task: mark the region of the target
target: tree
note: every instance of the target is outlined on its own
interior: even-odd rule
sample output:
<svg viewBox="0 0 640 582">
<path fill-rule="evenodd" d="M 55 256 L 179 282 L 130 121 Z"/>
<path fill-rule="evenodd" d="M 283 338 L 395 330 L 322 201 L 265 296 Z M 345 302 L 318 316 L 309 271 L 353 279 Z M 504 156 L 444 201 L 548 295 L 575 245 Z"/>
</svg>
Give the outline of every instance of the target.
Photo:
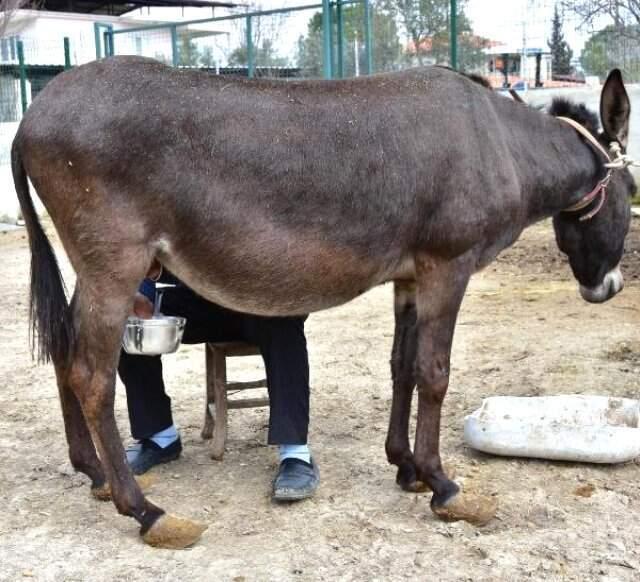
<svg viewBox="0 0 640 582">
<path fill-rule="evenodd" d="M 277 55 L 278 40 L 285 18 L 281 13 L 268 16 L 252 17 L 252 43 L 255 66 L 288 66 L 288 60 Z M 246 23 L 242 20 L 234 21 L 234 25 L 241 36 L 241 44 L 231 51 L 228 58 L 229 65 L 233 66 L 248 65 L 248 54 L 245 30 Z M 260 11 L 262 7 L 258 4 L 252 4 L 248 6 L 249 12 Z"/>
<path fill-rule="evenodd" d="M 378 5 L 372 5 L 373 67 L 376 72 L 397 69 L 401 59 L 401 46 L 399 41 L 397 25 L 394 16 Z M 347 5 L 342 8 L 344 37 L 343 64 L 343 76 L 351 76 L 355 74 L 355 54 L 358 54 L 358 67 L 360 71 L 366 71 L 366 54 L 363 49 L 364 37 L 364 11 L 362 5 Z M 307 76 L 321 76 L 323 67 L 322 16 L 318 11 L 309 20 L 307 34 L 299 38 L 296 61 L 299 67 L 303 68 Z M 334 45 L 338 44 L 334 35 Z"/>
<path fill-rule="evenodd" d="M 188 66 L 193 67 L 197 66 L 200 58 L 199 51 L 197 46 L 193 39 L 187 36 L 182 36 L 178 52 L 178 66 Z"/>
<path fill-rule="evenodd" d="M 628 27 L 636 30 L 628 30 L 626 35 L 621 35 L 613 24 L 592 35 L 586 43 L 581 56 L 581 62 L 586 74 L 599 76 L 603 80 L 612 68 L 620 68 L 623 72 L 626 81 L 635 82 L 640 81 L 640 47 L 632 35 L 638 35 L 638 26 Z"/>
<path fill-rule="evenodd" d="M 407 57 L 416 59 L 421 66 L 427 61 L 438 64 L 450 64 L 450 0 L 383 0 L 390 12 L 397 15 L 409 39 Z M 465 8 L 468 0 L 459 0 L 457 4 L 458 68 L 465 70 L 473 70 L 481 67 L 485 60 L 483 49 L 488 46 L 488 40 L 474 35 L 470 21 L 466 15 Z"/>
<path fill-rule="evenodd" d="M 579 16 L 582 20 L 582 24 L 592 24 L 597 20 L 603 17 L 611 19 L 613 27 L 619 34 L 631 37 L 631 38 L 640 39 L 640 0 L 580 0 L 576 1 L 570 0 L 563 0 L 562 4 L 565 9 L 569 10 Z"/>
<path fill-rule="evenodd" d="M 209 68 L 215 66 L 215 60 L 212 47 L 207 45 L 203 47 L 203 48 L 200 52 L 199 59 L 199 63 L 201 66 Z"/>
<path fill-rule="evenodd" d="M 257 66 L 266 67 L 284 67 L 289 64 L 286 58 L 277 56 L 273 41 L 268 38 L 264 38 L 261 45 L 254 44 L 253 49 L 254 62 Z M 247 65 L 248 61 L 248 52 L 246 42 L 242 42 L 240 46 L 233 50 L 229 57 L 228 61 L 230 66 L 236 66 Z"/>
<path fill-rule="evenodd" d="M 609 70 L 615 66 L 609 51 L 609 45 L 611 41 L 611 36 L 615 34 L 615 29 L 612 25 L 593 35 L 586 43 L 581 55 L 581 64 L 586 74 L 591 75 L 596 75 L 602 78 L 606 76 Z"/>
<path fill-rule="evenodd" d="M 474 71 L 483 69 L 485 64 L 486 58 L 484 51 L 489 45 L 489 40 L 474 34 L 469 20 L 463 12 L 458 15 L 458 23 L 457 27 L 458 35 L 458 69 L 468 71 Z M 442 64 L 450 64 L 450 38 L 449 29 L 438 33 L 432 38 L 431 57 L 435 63 Z"/>
<path fill-rule="evenodd" d="M 548 43 L 552 56 L 552 71 L 553 75 L 567 75 L 571 73 L 572 69 L 571 64 L 571 60 L 573 53 L 568 44 L 564 39 L 564 35 L 562 29 L 562 20 L 556 4 L 554 11 L 554 15 L 552 23 L 552 32 L 550 41 Z"/>
<path fill-rule="evenodd" d="M 388 7 L 393 13 L 397 14 L 406 32 L 411 44 L 410 49 L 417 59 L 420 65 L 424 64 L 424 59 L 432 50 L 433 45 L 442 41 L 444 34 L 448 33 L 450 0 L 385 0 Z M 461 0 L 459 4 L 460 11 L 462 11 L 465 0 Z"/>
<path fill-rule="evenodd" d="M 27 0 L 0 0 L 0 37 L 4 36 L 8 25 L 15 11 L 28 5 L 33 8 L 37 7 L 38 2 Z"/>
</svg>

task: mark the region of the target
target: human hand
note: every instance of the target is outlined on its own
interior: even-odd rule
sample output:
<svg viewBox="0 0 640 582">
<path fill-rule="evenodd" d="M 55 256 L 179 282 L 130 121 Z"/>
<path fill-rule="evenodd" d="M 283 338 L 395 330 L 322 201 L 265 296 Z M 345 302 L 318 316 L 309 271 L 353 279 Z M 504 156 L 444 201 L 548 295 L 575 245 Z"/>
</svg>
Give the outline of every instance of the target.
<svg viewBox="0 0 640 582">
<path fill-rule="evenodd" d="M 153 303 L 146 296 L 141 293 L 137 292 L 134 300 L 133 311 L 134 315 L 140 318 L 145 319 L 149 319 L 153 317 L 154 307 Z"/>
<path fill-rule="evenodd" d="M 163 272 L 163 268 L 161 264 L 156 260 L 158 259 L 153 259 L 152 263 L 147 273 L 146 278 L 150 279 L 155 282 L 159 279 Z"/>
</svg>

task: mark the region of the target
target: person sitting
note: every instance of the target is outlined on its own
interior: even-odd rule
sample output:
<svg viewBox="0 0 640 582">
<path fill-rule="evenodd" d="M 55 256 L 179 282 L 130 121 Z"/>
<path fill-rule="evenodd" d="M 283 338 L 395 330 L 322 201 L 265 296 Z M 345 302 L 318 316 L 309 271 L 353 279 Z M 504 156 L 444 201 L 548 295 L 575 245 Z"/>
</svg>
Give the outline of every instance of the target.
<svg viewBox="0 0 640 582">
<path fill-rule="evenodd" d="M 313 496 L 319 484 L 319 469 L 311 455 L 307 440 L 309 419 L 309 368 L 304 327 L 306 317 L 265 317 L 236 312 L 207 301 L 170 274 L 158 267 L 159 275 L 155 280 L 175 285 L 163 289 L 162 314 L 187 318 L 182 342 L 187 344 L 240 341 L 258 345 L 265 364 L 270 405 L 268 443 L 278 446 L 280 461 L 278 472 L 273 482 L 273 499 L 279 501 L 293 501 Z M 136 442 L 127 449 L 127 458 L 134 474 L 143 474 L 156 465 L 178 459 L 182 450 L 181 438 L 172 418 L 171 401 L 165 390 L 161 356 L 130 355 L 123 350 L 119 361 L 118 372 L 126 391 L 131 433 Z M 155 281 L 149 278 L 144 280 L 135 298 L 134 311 L 136 316 L 146 318 L 153 316 L 155 296 Z"/>
</svg>

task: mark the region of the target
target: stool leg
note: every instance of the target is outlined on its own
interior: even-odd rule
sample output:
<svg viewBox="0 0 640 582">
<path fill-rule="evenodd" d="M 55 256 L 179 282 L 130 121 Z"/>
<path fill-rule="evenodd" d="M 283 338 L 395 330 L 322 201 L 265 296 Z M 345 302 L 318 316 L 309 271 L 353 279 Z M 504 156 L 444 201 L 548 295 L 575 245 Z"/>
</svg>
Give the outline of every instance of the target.
<svg viewBox="0 0 640 582">
<path fill-rule="evenodd" d="M 213 373 L 214 411 L 213 441 L 211 449 L 211 457 L 216 460 L 222 460 L 224 452 L 227 434 L 227 388 L 226 357 L 224 353 L 219 350 L 213 350 L 212 356 L 213 362 Z"/>
<path fill-rule="evenodd" d="M 207 440 L 212 438 L 214 425 L 214 420 L 211 411 L 211 407 L 215 407 L 215 395 L 214 386 L 215 366 L 214 362 L 213 351 L 209 344 L 205 344 L 206 370 L 206 390 L 205 413 L 204 424 L 201 433 L 202 439 Z"/>
</svg>

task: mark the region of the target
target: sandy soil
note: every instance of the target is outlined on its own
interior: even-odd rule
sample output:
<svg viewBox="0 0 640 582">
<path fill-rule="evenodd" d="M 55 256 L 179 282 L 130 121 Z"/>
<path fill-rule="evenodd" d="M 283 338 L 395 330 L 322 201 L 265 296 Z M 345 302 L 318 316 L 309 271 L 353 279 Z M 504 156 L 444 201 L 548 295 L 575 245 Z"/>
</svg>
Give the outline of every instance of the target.
<svg viewBox="0 0 640 582">
<path fill-rule="evenodd" d="M 583 303 L 567 266 L 556 250 L 549 222 L 531 229 L 493 265 L 474 278 L 460 315 L 453 355 L 453 372 L 443 417 L 443 455 L 465 485 L 499 497 L 499 516 L 481 530 L 463 523 L 447 524 L 437 521 L 428 508 L 429 495 L 403 493 L 394 483 L 395 471 L 384 459 L 384 441 L 390 403 L 389 355 L 393 325 L 390 286 L 375 289 L 347 306 L 311 316 L 308 325 L 313 385 L 311 442 L 322 473 L 322 484 L 316 498 L 296 505 L 278 506 L 269 501 L 270 481 L 276 468 L 276 452 L 264 445 L 267 419 L 265 409 L 231 411 L 228 451 L 222 463 L 212 461 L 200 436 L 204 402 L 204 359 L 202 347 L 186 347 L 164 361 L 185 448 L 183 458 L 156 471 L 150 496 L 170 511 L 207 522 L 210 527 L 196 547 L 182 552 L 147 548 L 139 539 L 134 521 L 118 515 L 112 505 L 91 499 L 85 477 L 73 474 L 68 462 L 52 367 L 37 367 L 30 360 L 27 337 L 28 250 L 24 232 L 0 234 L 0 411 L 0 495 L 4 509 L 0 525 L 0 580 L 233 580 L 397 580 L 405 578 L 450 581 L 526 580 L 628 581 L 640 579 L 639 463 L 605 466 L 497 458 L 473 452 L 462 441 L 463 416 L 476 408 L 485 396 L 585 393 L 638 397 L 640 364 L 640 221 L 635 219 L 623 265 L 628 287 L 616 298 L 602 307 Z M 260 360 L 244 358 L 234 362 L 231 374 L 241 378 L 260 374 Z M 122 434 L 129 435 L 122 387 L 118 388 L 117 415 Z"/>
</svg>

